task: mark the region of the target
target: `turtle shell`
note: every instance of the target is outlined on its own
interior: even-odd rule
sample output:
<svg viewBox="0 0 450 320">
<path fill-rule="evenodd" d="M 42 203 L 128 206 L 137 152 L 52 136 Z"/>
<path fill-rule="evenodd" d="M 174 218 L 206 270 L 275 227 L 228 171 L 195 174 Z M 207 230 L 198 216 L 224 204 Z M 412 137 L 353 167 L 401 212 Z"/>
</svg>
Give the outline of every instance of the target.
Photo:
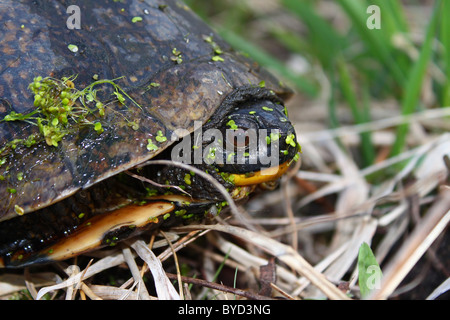
<svg viewBox="0 0 450 320">
<path fill-rule="evenodd" d="M 192 133 L 195 121 L 206 122 L 217 112 L 225 98 L 240 88 L 264 82 L 266 88 L 283 98 L 291 92 L 277 80 L 250 60 L 234 51 L 181 1 L 171 0 L 76 1 L 76 8 L 70 7 L 73 1 L 57 0 L 5 0 L 0 3 L 0 17 L 3 25 L 0 31 L 0 119 L 4 119 L 9 113 L 28 114 L 36 109 L 33 103 L 34 95 L 29 86 L 38 77 L 56 79 L 71 78 L 71 84 L 81 89 L 89 87 L 97 79 L 114 79 L 126 102 L 111 98 L 105 113 L 101 118 L 102 134 L 90 126 L 73 124 L 70 131 L 55 146 L 40 140 L 33 144 L 15 143 L 40 132 L 38 126 L 30 121 L 0 121 L 0 221 L 5 220 L 46 207 L 79 191 L 150 159 L 172 144 L 171 135 L 178 127 Z M 101 83 L 96 92 L 107 98 L 118 92 L 117 87 Z M 156 148 L 148 148 L 149 139 L 155 143 Z M 157 135 L 168 138 L 156 142 Z M 92 114 L 92 121 L 99 116 Z"/>
</svg>

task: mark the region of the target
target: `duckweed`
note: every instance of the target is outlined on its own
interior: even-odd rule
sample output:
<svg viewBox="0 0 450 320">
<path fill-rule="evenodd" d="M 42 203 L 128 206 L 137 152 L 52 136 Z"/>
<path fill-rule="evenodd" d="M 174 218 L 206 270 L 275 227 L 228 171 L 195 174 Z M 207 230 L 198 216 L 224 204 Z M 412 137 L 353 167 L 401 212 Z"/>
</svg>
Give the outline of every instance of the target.
<svg viewBox="0 0 450 320">
<path fill-rule="evenodd" d="M 172 53 L 173 55 L 171 56 L 171 60 L 177 63 L 177 64 L 181 64 L 183 62 L 181 52 L 175 48 L 172 49 Z"/>
<path fill-rule="evenodd" d="M 184 180 L 187 185 L 191 185 L 192 181 L 191 183 L 191 176 L 190 174 L 185 174 L 184 179 Z"/>
<path fill-rule="evenodd" d="M 224 62 L 225 60 L 221 57 L 220 56 L 223 52 L 223 51 L 218 44 L 214 41 L 212 36 L 209 36 L 203 35 L 203 40 L 211 45 L 211 46 L 213 50 L 213 55 L 211 59 L 212 61 L 216 61 Z"/>
<path fill-rule="evenodd" d="M 141 21 L 143 20 L 142 17 L 138 16 L 134 16 L 136 17 L 133 17 L 131 21 L 132 21 L 132 23 L 142 22 Z"/>
<path fill-rule="evenodd" d="M 68 77 L 64 77 L 60 79 L 37 76 L 29 85 L 29 89 L 34 95 L 33 105 L 35 109 L 27 114 L 18 113 L 13 111 L 4 117 L 1 121 L 22 121 L 37 126 L 40 134 L 34 133 L 23 139 L 15 139 L 8 142 L 0 149 L 0 154 L 5 154 L 8 149 L 14 150 L 19 144 L 29 147 L 43 140 L 50 146 L 57 147 L 59 142 L 69 133 L 74 131 L 79 126 L 93 126 L 94 130 L 99 134 L 105 131 L 100 121 L 91 121 L 92 116 L 96 118 L 101 118 L 105 116 L 105 110 L 106 104 L 97 98 L 97 86 L 103 84 L 108 84 L 112 86 L 114 90 L 113 94 L 120 103 L 124 104 L 127 98 L 140 108 L 141 107 L 114 82 L 118 79 L 110 80 L 98 80 L 92 83 L 82 90 L 76 89 L 75 82 L 76 76 Z"/>
<path fill-rule="evenodd" d="M 175 210 L 175 214 L 177 217 L 185 215 L 187 211 L 185 209 L 181 209 L 176 211 Z"/>
<path fill-rule="evenodd" d="M 278 133 L 270 133 L 270 140 L 272 141 L 276 141 L 280 138 L 280 134 Z"/>
<path fill-rule="evenodd" d="M 211 147 L 210 149 L 209 147 L 208 153 L 206 157 L 207 160 L 211 160 L 214 161 L 216 156 L 215 153 L 216 153 L 216 149 L 215 147 Z"/>
<path fill-rule="evenodd" d="M 22 215 L 25 213 L 25 210 L 21 207 L 19 205 L 15 205 L 14 210 L 16 213 L 17 214 L 21 216 Z"/>
<path fill-rule="evenodd" d="M 78 46 L 77 46 L 73 44 L 69 44 L 68 47 L 69 50 L 74 53 L 78 52 Z"/>
<path fill-rule="evenodd" d="M 155 137 L 156 141 L 161 143 L 167 141 L 167 137 L 164 136 L 161 130 L 158 130 L 157 132 L 157 136 Z"/>
<path fill-rule="evenodd" d="M 148 139 L 147 150 L 151 151 L 155 151 L 159 148 L 153 143 L 152 139 Z"/>
<path fill-rule="evenodd" d="M 12 188 L 7 188 L 7 190 L 10 194 L 14 194 L 18 191 L 16 189 Z"/>
<path fill-rule="evenodd" d="M 291 134 L 287 136 L 285 140 L 286 144 L 288 144 L 292 146 L 292 147 L 296 147 L 297 145 L 296 141 L 295 140 L 295 135 L 293 134 Z"/>
<path fill-rule="evenodd" d="M 211 61 L 215 61 L 218 62 L 216 61 L 224 62 L 225 60 L 221 57 L 217 55 L 213 56 L 211 59 L 213 60 Z"/>
<path fill-rule="evenodd" d="M 98 134 L 102 134 L 100 133 L 104 132 L 104 128 L 103 130 L 102 125 L 100 122 L 96 122 L 94 125 L 94 129 Z"/>
<path fill-rule="evenodd" d="M 230 127 L 230 129 L 235 130 L 239 129 L 238 128 L 238 126 L 236 125 L 234 120 L 229 120 L 226 125 Z"/>
</svg>

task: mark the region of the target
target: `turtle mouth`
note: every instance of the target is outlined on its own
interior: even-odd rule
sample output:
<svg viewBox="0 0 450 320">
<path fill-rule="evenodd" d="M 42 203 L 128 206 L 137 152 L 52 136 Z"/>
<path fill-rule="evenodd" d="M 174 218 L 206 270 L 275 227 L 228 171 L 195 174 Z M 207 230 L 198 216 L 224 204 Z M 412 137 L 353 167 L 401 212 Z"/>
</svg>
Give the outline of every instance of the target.
<svg viewBox="0 0 450 320">
<path fill-rule="evenodd" d="M 259 171 L 250 173 L 240 174 L 227 174 L 227 180 L 233 182 L 234 186 L 229 193 L 234 201 L 238 201 L 247 198 L 249 194 L 253 193 L 257 187 L 262 189 L 269 190 L 273 190 L 278 184 L 278 179 L 288 171 L 293 161 L 294 160 L 287 161 L 276 167 L 265 168 Z"/>
<path fill-rule="evenodd" d="M 265 168 L 259 171 L 250 173 L 240 174 L 228 174 L 227 179 L 233 183 L 237 187 L 262 184 L 268 182 L 275 181 L 281 177 L 289 168 L 292 162 L 293 161 L 286 161 L 278 166 L 274 167 Z"/>
<path fill-rule="evenodd" d="M 227 181 L 231 182 L 235 187 L 231 193 L 232 197 L 235 193 L 238 188 L 246 187 L 250 187 L 260 185 L 267 185 L 275 182 L 288 171 L 293 161 L 294 160 L 290 160 L 283 163 L 276 167 L 264 168 L 256 172 L 246 173 L 226 174 L 225 176 Z M 253 191 L 253 187 L 251 191 Z"/>
</svg>

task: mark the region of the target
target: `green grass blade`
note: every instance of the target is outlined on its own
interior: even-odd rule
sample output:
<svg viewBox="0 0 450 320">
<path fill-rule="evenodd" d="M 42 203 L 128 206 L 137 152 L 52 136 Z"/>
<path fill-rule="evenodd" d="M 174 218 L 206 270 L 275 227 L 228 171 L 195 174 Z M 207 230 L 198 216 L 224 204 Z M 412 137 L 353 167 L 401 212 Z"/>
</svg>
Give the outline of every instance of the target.
<svg viewBox="0 0 450 320">
<path fill-rule="evenodd" d="M 350 73 L 346 64 L 342 59 L 339 59 L 337 64 L 338 68 L 339 80 L 340 86 L 341 84 L 342 93 L 348 104 L 352 112 L 356 124 L 361 124 L 370 121 L 368 109 L 367 107 L 365 108 L 363 103 L 360 102 L 354 89 Z M 364 132 L 360 134 L 361 139 L 361 143 L 362 153 L 364 160 L 364 165 L 367 166 L 373 163 L 375 156 L 375 151 L 372 143 L 371 136 L 370 132 Z"/>
<path fill-rule="evenodd" d="M 405 76 L 392 55 L 392 46 L 389 37 L 387 37 L 383 30 L 383 25 L 380 30 L 374 29 L 369 29 L 366 24 L 369 16 L 366 12 L 368 5 L 367 1 L 339 0 L 339 3 L 350 19 L 355 29 L 358 33 L 361 39 L 371 51 L 375 58 L 382 62 L 392 75 L 398 84 L 402 86 L 405 81 Z"/>
<path fill-rule="evenodd" d="M 372 140 L 372 133 L 369 131 L 361 133 L 362 147 L 365 163 L 364 163 L 367 167 L 375 162 L 376 154 L 375 147 Z M 363 101 L 362 120 L 366 123 L 371 121 L 370 106 L 370 97 L 369 88 L 367 85 L 362 87 Z"/>
<path fill-rule="evenodd" d="M 339 127 L 339 119 L 337 114 L 336 97 L 336 93 L 338 89 L 339 83 L 338 85 L 338 80 L 333 69 L 331 69 L 329 73 L 330 80 L 331 84 L 331 92 L 328 103 L 329 125 L 331 128 L 335 128 Z"/>
<path fill-rule="evenodd" d="M 283 30 L 285 29 L 274 27 L 271 31 L 271 35 L 283 46 L 290 52 L 297 53 L 303 56 L 307 53 L 309 49 L 309 45 L 308 41 L 301 36 L 289 30 Z"/>
<path fill-rule="evenodd" d="M 380 31 L 383 37 L 383 42 L 390 46 L 390 51 L 398 67 L 403 75 L 406 75 L 411 65 L 411 60 L 405 51 L 395 48 L 393 43 L 394 37 L 403 36 L 407 36 L 408 32 L 409 32 L 405 17 L 403 8 L 399 0 L 391 0 L 387 1 L 381 0 L 372 0 L 374 5 L 378 5 L 380 9 L 381 19 L 382 22 Z"/>
<path fill-rule="evenodd" d="M 294 14 L 307 26 L 308 30 L 307 40 L 308 42 L 310 54 L 321 62 L 322 66 L 327 69 L 331 67 L 336 57 L 345 45 L 345 38 L 334 30 L 335 29 L 322 17 L 316 13 L 314 9 L 309 3 L 296 0 L 283 0 L 282 3 L 286 8 L 288 10 Z"/>
<path fill-rule="evenodd" d="M 442 8 L 443 13 L 441 17 L 440 39 L 442 44 L 444 48 L 444 67 L 447 81 L 444 85 L 442 92 L 442 106 L 450 106 L 450 1 L 446 0 L 448 1 L 443 1 Z"/>
<path fill-rule="evenodd" d="M 319 89 L 309 80 L 292 72 L 284 63 L 273 57 L 260 48 L 239 36 L 233 32 L 225 29 L 219 30 L 219 34 L 235 48 L 246 53 L 260 64 L 270 69 L 274 70 L 280 75 L 297 87 L 302 92 L 312 97 L 317 95 Z"/>
<path fill-rule="evenodd" d="M 432 46 L 437 27 L 437 23 L 439 15 L 442 11 L 441 1 L 437 1 L 428 26 L 425 39 L 418 58 L 412 67 L 407 81 L 405 85 L 404 92 L 401 105 L 402 109 L 401 111 L 402 115 L 407 115 L 413 113 L 419 102 L 422 84 L 428 63 L 432 55 Z M 391 156 L 399 155 L 404 147 L 409 127 L 408 122 L 399 126 L 397 130 L 397 138 L 392 147 L 391 152 Z"/>
<path fill-rule="evenodd" d="M 375 289 L 380 289 L 380 285 L 382 274 L 381 270 L 377 261 L 371 249 L 367 243 L 362 243 L 359 249 L 358 258 L 358 280 L 361 296 L 363 298 L 367 298 Z"/>
<path fill-rule="evenodd" d="M 383 31 L 391 36 L 397 33 L 404 33 L 408 32 L 408 25 L 405 18 L 404 13 L 401 2 L 398 0 L 391 0 L 387 1 L 383 0 L 372 0 L 371 3 L 379 6 L 381 12 L 382 18 L 382 27 Z"/>
</svg>

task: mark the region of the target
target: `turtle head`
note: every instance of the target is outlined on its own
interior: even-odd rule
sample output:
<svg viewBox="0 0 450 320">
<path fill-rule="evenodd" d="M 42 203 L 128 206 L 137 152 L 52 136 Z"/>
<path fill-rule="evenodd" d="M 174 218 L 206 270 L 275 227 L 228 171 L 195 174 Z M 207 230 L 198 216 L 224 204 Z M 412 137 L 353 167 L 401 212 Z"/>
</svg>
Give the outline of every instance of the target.
<svg viewBox="0 0 450 320">
<path fill-rule="evenodd" d="M 289 167 L 294 161 L 298 160 L 299 146 L 294 128 L 288 118 L 286 109 L 282 101 L 272 91 L 262 88 L 246 87 L 235 91 L 226 97 L 214 115 L 204 124 L 197 127 L 191 135 L 186 137 L 172 148 L 171 153 L 172 160 L 183 162 L 189 162 L 218 178 L 224 183 L 235 187 L 254 186 L 276 181 Z M 212 189 L 202 185 L 199 190 L 194 190 L 195 194 L 200 194 L 206 189 L 210 194 Z M 191 188 L 199 184 L 193 183 Z M 176 176 L 172 172 L 171 177 Z"/>
<path fill-rule="evenodd" d="M 220 174 L 237 187 L 241 186 L 256 185 L 277 180 L 298 157 L 299 147 L 295 130 L 288 118 L 287 110 L 282 101 L 273 91 L 264 88 L 247 87 L 237 90 L 224 100 L 218 113 L 204 127 L 202 145 L 204 162 L 213 165 Z"/>
<path fill-rule="evenodd" d="M 209 162 L 208 156 L 212 149 L 215 154 L 215 166 L 221 172 L 229 174 L 236 185 L 245 185 L 269 181 L 279 177 L 293 160 L 297 158 L 298 146 L 295 131 L 287 116 L 287 111 L 283 104 L 266 99 L 246 101 L 231 110 L 227 116 L 223 118 L 217 127 L 223 137 L 223 142 L 219 139 L 204 142 L 207 155 L 204 161 Z"/>
</svg>

